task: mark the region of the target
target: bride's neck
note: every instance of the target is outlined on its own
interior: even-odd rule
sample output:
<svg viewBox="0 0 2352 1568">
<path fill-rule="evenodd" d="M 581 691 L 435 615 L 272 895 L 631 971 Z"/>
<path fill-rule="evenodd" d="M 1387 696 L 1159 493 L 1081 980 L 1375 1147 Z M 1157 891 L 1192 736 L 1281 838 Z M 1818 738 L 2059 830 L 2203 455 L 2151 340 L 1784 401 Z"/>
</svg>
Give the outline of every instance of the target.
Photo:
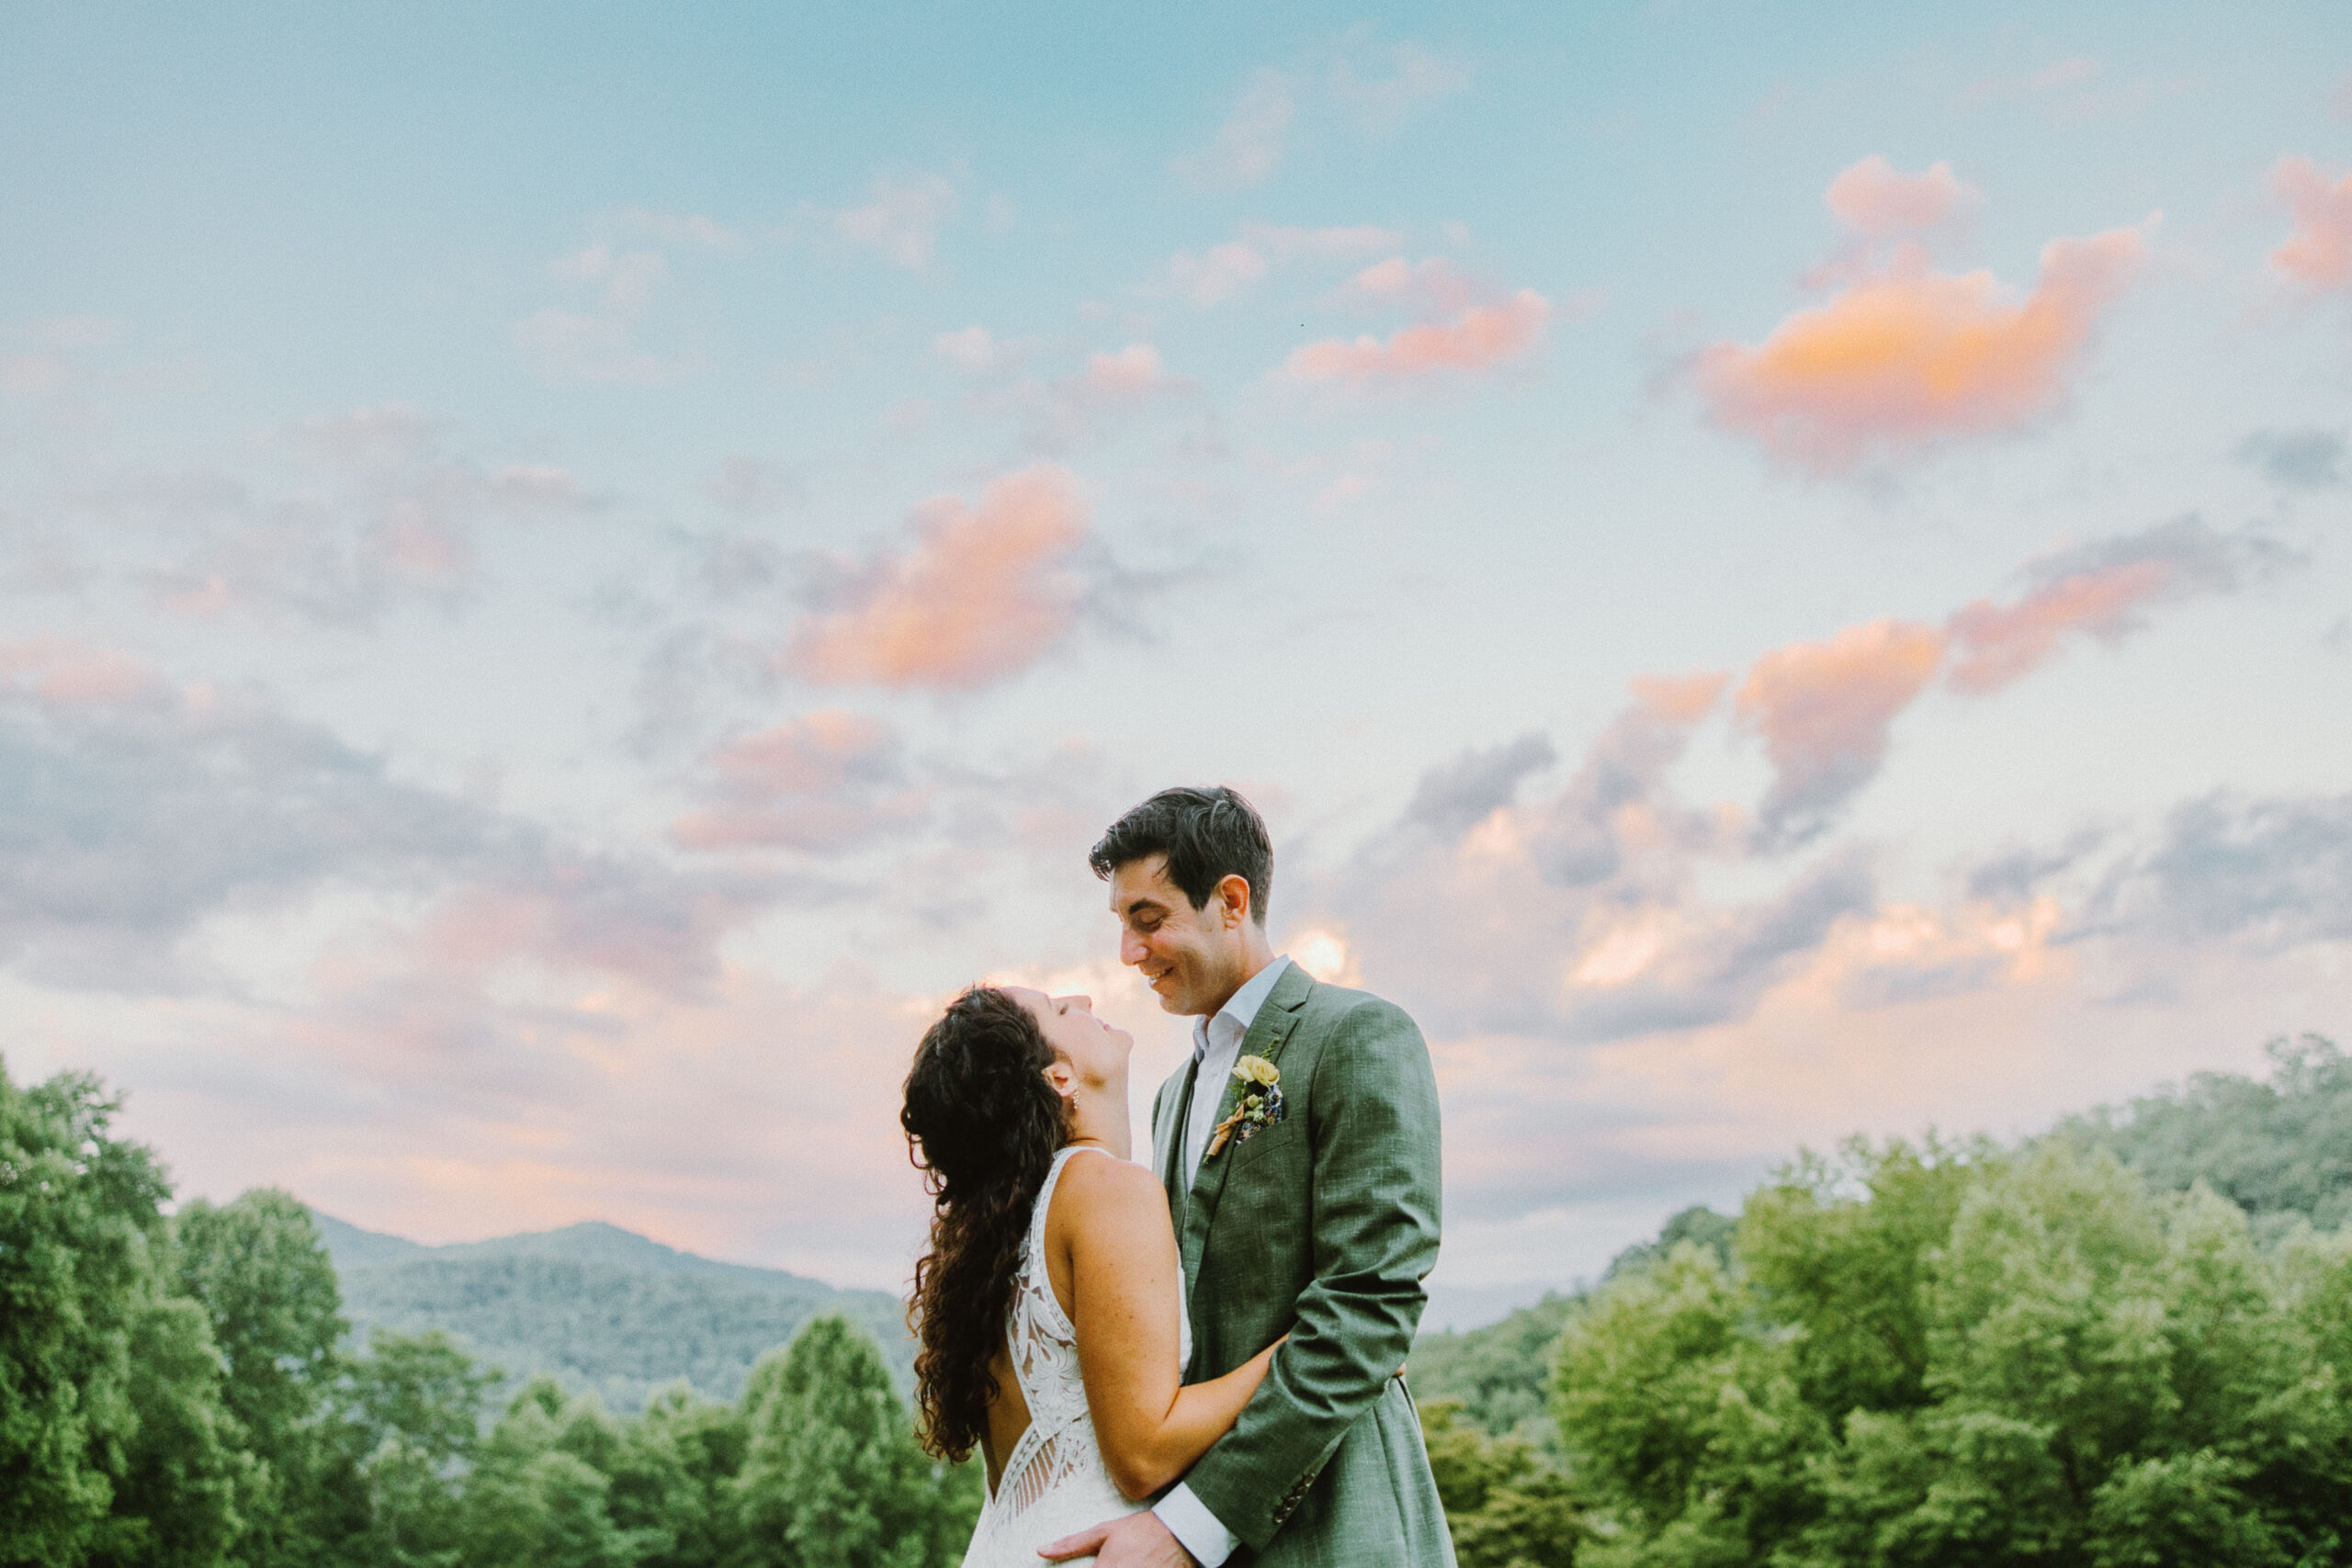
<svg viewBox="0 0 2352 1568">
<path fill-rule="evenodd" d="M 1071 1122 L 1068 1143 L 1099 1147 L 1121 1159 L 1132 1158 L 1130 1122 L 1124 1083 L 1080 1092 Z"/>
</svg>

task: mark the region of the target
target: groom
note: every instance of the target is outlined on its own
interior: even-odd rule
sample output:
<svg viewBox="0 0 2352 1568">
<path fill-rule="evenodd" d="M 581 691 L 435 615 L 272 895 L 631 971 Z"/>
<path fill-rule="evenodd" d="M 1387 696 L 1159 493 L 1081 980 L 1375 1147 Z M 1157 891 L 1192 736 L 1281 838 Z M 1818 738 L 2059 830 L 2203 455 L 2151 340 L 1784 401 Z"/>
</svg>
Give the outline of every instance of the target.
<svg viewBox="0 0 2352 1568">
<path fill-rule="evenodd" d="M 1271 841 L 1257 812 L 1234 790 L 1177 788 L 1160 793 L 1122 817 L 1090 853 L 1122 927 L 1121 960 L 1141 970 L 1167 1011 L 1194 1018 L 1193 1059 L 1159 1089 L 1152 1118 L 1153 1147 L 1180 1243 L 1195 1341 L 1187 1382 L 1225 1374 L 1288 1331 L 1265 1380 L 1234 1427 L 1152 1510 L 1123 1517 L 1042 1549 L 1055 1561 L 1098 1551 L 1100 1568 L 1300 1564 L 1450 1568 L 1455 1560 L 1402 1368 L 1426 1300 L 1421 1282 L 1437 1259 L 1440 1235 L 1440 1132 L 1435 1082 L 1424 1042 L 1405 1012 L 1367 994 L 1318 983 L 1269 946 L 1264 925 L 1272 867 Z M 1244 1056 L 1272 1064 L 1273 1084 L 1236 1076 Z"/>
</svg>

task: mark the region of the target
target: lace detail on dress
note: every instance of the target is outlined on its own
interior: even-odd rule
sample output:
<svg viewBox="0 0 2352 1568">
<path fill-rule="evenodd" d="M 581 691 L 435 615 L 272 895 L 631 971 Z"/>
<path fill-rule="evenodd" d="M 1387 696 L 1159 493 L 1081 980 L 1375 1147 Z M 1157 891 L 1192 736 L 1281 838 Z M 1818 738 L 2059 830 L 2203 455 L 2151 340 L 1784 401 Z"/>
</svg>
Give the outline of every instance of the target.
<svg viewBox="0 0 2352 1568">
<path fill-rule="evenodd" d="M 1045 1234 L 1053 1194 L 1069 1159 L 1091 1146 L 1080 1145 L 1058 1152 L 1038 1193 L 1007 1324 L 1008 1354 L 1031 1416 L 985 1506 L 965 1560 L 967 1568 L 982 1564 L 1035 1564 L 1035 1546 L 1143 1506 L 1125 1500 L 1109 1476 L 1087 1404 L 1073 1327 L 1053 1292 L 1045 1256 Z M 1190 1357 L 1191 1333 L 1180 1303 L 1180 1365 Z"/>
</svg>

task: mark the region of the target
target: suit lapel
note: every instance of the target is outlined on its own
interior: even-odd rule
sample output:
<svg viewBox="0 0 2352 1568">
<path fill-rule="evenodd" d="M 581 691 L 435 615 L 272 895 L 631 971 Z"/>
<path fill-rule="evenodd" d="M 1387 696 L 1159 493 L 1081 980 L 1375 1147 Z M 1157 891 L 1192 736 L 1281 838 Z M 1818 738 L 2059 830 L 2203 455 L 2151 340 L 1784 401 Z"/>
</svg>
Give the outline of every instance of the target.
<svg viewBox="0 0 2352 1568">
<path fill-rule="evenodd" d="M 1199 1066 L 1196 1057 L 1162 1084 L 1153 1115 L 1154 1168 L 1161 1179 L 1169 1202 L 1171 1220 L 1181 1226 L 1183 1194 L 1179 1173 L 1185 1108 L 1189 1103 Z"/>
<path fill-rule="evenodd" d="M 1279 1065 L 1281 1052 L 1298 1021 L 1299 1010 L 1311 993 L 1316 982 L 1294 962 L 1271 991 L 1243 1041 L 1239 1055 L 1255 1055 Z M 1186 1280 L 1196 1280 L 1199 1258 L 1232 1160 L 1232 1144 L 1216 1156 L 1204 1158 L 1189 1196 L 1179 1215 L 1182 1257 Z M 1213 1127 L 1230 1115 L 1240 1096 L 1240 1083 L 1229 1075 L 1219 1097 Z"/>
</svg>

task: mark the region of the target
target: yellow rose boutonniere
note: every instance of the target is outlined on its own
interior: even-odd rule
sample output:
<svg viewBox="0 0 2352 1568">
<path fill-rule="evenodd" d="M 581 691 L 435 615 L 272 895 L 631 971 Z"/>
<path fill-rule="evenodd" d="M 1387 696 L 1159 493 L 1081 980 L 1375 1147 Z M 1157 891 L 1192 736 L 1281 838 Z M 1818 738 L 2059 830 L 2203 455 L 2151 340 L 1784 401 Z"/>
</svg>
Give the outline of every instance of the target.
<svg viewBox="0 0 2352 1568">
<path fill-rule="evenodd" d="M 1232 1074 L 1246 1089 L 1234 1112 L 1216 1128 L 1204 1157 L 1214 1157 L 1230 1143 L 1245 1142 L 1260 1129 L 1276 1124 L 1286 1119 L 1287 1110 L 1279 1084 L 1279 1071 L 1273 1063 L 1257 1055 L 1243 1055 L 1237 1063 Z"/>
</svg>

